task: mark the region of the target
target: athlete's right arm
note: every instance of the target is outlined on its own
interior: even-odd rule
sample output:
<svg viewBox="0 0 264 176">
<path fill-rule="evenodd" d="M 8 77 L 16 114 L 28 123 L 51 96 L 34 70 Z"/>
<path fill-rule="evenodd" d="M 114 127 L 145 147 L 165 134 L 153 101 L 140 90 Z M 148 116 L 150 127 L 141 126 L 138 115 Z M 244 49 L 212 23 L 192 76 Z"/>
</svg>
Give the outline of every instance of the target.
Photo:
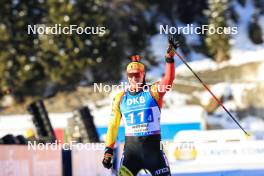
<svg viewBox="0 0 264 176">
<path fill-rule="evenodd" d="M 113 149 L 115 144 L 118 132 L 119 124 L 120 126 L 120 121 L 122 116 L 120 110 L 120 105 L 122 97 L 124 93 L 125 92 L 120 92 L 115 96 L 113 101 L 112 103 L 112 107 L 111 118 L 109 122 L 106 139 L 106 147 L 112 148 Z"/>
<path fill-rule="evenodd" d="M 122 116 L 120 110 L 120 104 L 122 97 L 124 93 L 123 92 L 119 92 L 115 97 L 112 103 L 112 107 L 111 118 L 108 127 L 105 145 L 106 145 L 104 156 L 104 158 L 102 162 L 103 166 L 108 169 L 112 167 L 112 163 L 111 163 L 113 155 L 113 150 L 116 140 L 118 132 L 119 124 L 120 126 L 120 121 Z"/>
</svg>

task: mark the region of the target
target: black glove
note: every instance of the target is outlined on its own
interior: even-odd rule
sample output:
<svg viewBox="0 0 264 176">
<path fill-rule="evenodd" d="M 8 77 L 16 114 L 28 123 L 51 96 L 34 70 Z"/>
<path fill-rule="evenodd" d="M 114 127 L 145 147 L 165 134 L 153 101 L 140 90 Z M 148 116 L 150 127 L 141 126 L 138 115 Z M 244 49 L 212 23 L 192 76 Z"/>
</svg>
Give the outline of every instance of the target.
<svg viewBox="0 0 264 176">
<path fill-rule="evenodd" d="M 168 46 L 167 51 L 165 57 L 166 62 L 169 63 L 173 63 L 174 61 L 173 57 L 174 57 L 176 50 L 179 46 L 179 39 L 178 41 L 177 36 L 169 35 L 168 38 Z"/>
<path fill-rule="evenodd" d="M 114 149 L 107 147 L 105 149 L 104 158 L 102 162 L 103 166 L 108 169 L 110 169 L 112 166 L 113 150 Z"/>
<path fill-rule="evenodd" d="M 170 53 L 172 49 L 177 50 L 177 49 L 180 45 L 179 36 L 171 35 L 169 35 L 168 38 L 169 48 L 168 46 L 167 53 Z"/>
</svg>

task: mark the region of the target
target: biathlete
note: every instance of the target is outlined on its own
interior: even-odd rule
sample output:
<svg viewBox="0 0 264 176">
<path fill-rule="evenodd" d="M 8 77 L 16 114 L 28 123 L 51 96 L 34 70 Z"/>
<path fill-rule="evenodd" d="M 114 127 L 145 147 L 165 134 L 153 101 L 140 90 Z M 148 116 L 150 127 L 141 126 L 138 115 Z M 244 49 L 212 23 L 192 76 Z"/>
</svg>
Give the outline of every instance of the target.
<svg viewBox="0 0 264 176">
<path fill-rule="evenodd" d="M 113 150 L 116 140 L 121 119 L 123 118 L 125 129 L 125 142 L 123 154 L 119 171 L 118 172 L 118 176 L 136 176 L 140 169 L 146 169 L 154 176 L 169 176 L 171 175 L 169 166 L 165 155 L 160 146 L 161 138 L 160 119 L 162 104 L 162 100 L 166 92 L 170 90 L 174 79 L 175 74 L 174 57 L 175 53 L 170 44 L 165 55 L 166 67 L 165 73 L 162 80 L 151 85 L 147 85 L 145 82 L 145 68 L 144 64 L 140 62 L 140 56 L 132 56 L 132 62 L 127 65 L 127 76 L 129 84 L 128 90 L 123 91 L 117 94 L 113 100 L 111 118 L 108 128 L 106 139 L 106 146 L 103 160 L 102 162 L 104 167 L 109 169 L 113 166 L 111 162 L 113 155 Z"/>
</svg>

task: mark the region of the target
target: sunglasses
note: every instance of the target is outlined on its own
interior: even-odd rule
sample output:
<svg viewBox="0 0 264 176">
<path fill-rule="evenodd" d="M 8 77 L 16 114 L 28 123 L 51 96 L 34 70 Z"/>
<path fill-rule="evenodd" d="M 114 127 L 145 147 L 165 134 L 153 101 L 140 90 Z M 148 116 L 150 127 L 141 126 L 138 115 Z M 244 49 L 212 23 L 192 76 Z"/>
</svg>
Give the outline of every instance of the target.
<svg viewBox="0 0 264 176">
<path fill-rule="evenodd" d="M 134 77 L 137 78 L 141 77 L 141 75 L 138 71 L 138 73 L 127 73 L 128 77 L 130 78 Z"/>
</svg>

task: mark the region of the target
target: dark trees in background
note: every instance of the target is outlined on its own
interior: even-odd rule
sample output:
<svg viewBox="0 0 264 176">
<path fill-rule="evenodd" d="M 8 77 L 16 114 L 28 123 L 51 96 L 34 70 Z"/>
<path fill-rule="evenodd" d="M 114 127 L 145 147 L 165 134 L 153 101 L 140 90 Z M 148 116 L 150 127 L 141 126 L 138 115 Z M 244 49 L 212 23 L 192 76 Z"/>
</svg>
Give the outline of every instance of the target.
<svg viewBox="0 0 264 176">
<path fill-rule="evenodd" d="M 69 1 L 60 1 L 52 0 L 44 1 L 23 0 L 19 1 L 0 1 L 0 61 L 1 59 L 0 72 L 1 77 L 0 81 L 1 89 L 11 88 L 15 96 L 40 96 L 52 94 L 52 91 L 67 90 L 72 90 L 81 81 L 85 81 L 89 84 L 96 82 L 105 82 L 109 81 L 116 82 L 121 79 L 121 71 L 123 65 L 128 62 L 127 56 L 138 53 L 147 56 L 146 61 L 150 60 L 153 64 L 153 57 L 148 49 L 150 36 L 155 33 L 155 28 L 154 24 L 147 20 L 145 14 L 145 7 L 140 3 L 135 3 L 131 1 L 114 1 L 110 2 L 94 0 L 87 1 L 83 0 Z M 77 25 L 83 27 L 106 27 L 106 33 L 103 35 L 96 35 L 78 34 L 66 35 L 62 34 L 56 35 L 47 34 L 47 35 L 28 34 L 28 25 L 33 25 L 36 24 L 43 24 L 51 27 L 58 23 L 62 26 Z"/>
</svg>

